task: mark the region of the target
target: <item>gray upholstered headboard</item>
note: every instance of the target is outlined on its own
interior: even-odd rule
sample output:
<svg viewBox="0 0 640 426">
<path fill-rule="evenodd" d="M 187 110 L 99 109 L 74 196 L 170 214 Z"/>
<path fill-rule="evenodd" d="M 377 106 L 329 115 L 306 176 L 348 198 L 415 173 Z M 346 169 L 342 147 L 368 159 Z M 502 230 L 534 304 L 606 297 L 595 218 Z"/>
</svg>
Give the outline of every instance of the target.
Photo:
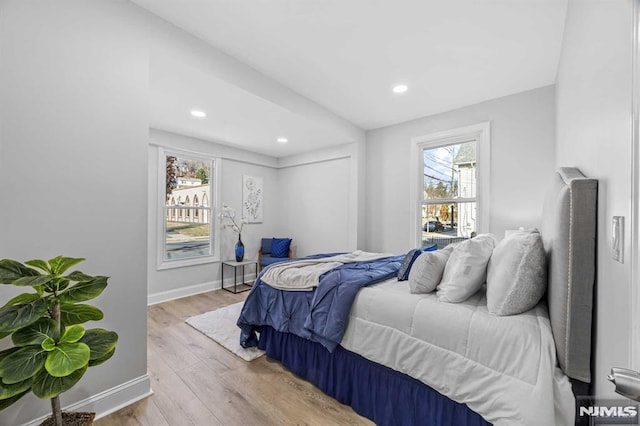
<svg viewBox="0 0 640 426">
<path fill-rule="evenodd" d="M 591 382 L 591 330 L 595 274 L 597 191 L 597 180 L 585 178 L 577 168 L 560 168 L 555 175 L 544 202 L 541 234 L 543 238 L 548 261 L 548 289 L 547 298 L 551 323 L 560 367 L 570 377 L 587 383 Z"/>
</svg>

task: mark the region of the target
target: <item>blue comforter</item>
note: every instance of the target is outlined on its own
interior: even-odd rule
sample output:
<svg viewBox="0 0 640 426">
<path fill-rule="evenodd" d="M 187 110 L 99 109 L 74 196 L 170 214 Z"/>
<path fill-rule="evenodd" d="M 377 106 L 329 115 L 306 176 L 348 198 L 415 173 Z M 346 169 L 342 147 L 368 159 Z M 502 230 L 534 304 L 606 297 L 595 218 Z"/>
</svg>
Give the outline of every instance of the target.
<svg viewBox="0 0 640 426">
<path fill-rule="evenodd" d="M 241 330 L 240 344 L 244 347 L 257 346 L 257 334 L 263 325 L 268 325 L 281 332 L 292 333 L 304 338 L 319 342 L 332 352 L 342 339 L 347 323 L 350 310 L 356 295 L 360 288 L 380 282 L 396 276 L 405 255 L 366 262 L 355 262 L 345 264 L 327 272 L 321 276 L 318 287 L 313 291 L 285 291 L 276 289 L 262 282 L 259 275 L 251 291 L 246 300 L 237 323 Z M 327 255 L 310 256 L 310 258 L 322 257 Z"/>
</svg>

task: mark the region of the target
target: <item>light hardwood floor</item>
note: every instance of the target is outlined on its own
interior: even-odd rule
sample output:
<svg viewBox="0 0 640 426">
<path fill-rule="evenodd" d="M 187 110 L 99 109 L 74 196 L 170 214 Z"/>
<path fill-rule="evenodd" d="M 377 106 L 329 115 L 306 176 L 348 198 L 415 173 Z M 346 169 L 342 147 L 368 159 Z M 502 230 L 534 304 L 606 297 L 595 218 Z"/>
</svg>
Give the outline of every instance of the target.
<svg viewBox="0 0 640 426">
<path fill-rule="evenodd" d="M 263 356 L 251 362 L 245 362 L 185 323 L 186 318 L 244 300 L 247 292 L 236 295 L 219 290 L 151 306 L 148 310 L 148 368 L 154 395 L 97 421 L 95 426 L 152 426 L 275 425 L 372 425 L 370 421 L 358 415 L 349 407 L 341 404 L 306 381 L 294 375 L 278 362 Z"/>
</svg>

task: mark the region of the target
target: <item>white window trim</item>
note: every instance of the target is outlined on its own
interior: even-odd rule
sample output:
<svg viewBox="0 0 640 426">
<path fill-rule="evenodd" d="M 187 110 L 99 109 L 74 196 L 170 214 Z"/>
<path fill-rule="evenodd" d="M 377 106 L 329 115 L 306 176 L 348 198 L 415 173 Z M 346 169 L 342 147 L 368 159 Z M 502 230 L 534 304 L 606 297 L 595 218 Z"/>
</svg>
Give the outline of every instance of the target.
<svg viewBox="0 0 640 426">
<path fill-rule="evenodd" d="M 630 261 L 630 283 L 629 296 L 631 301 L 630 320 L 631 327 L 630 358 L 630 368 L 640 370 L 640 290 L 638 282 L 640 281 L 640 174 L 640 151 L 638 147 L 640 142 L 640 5 L 634 1 L 633 6 L 632 75 L 632 112 L 631 163 L 632 177 L 631 186 L 630 237 L 629 257 Z"/>
<path fill-rule="evenodd" d="M 218 207 L 220 204 L 220 188 L 219 184 L 220 168 L 220 159 L 216 157 L 198 152 L 171 148 L 158 147 L 158 174 L 157 178 L 158 192 L 158 202 L 156 207 L 157 213 L 157 270 L 163 270 L 211 263 L 220 262 L 220 222 L 218 219 Z M 165 248 L 165 210 L 166 188 L 165 182 L 166 178 L 166 155 L 174 155 L 179 157 L 198 158 L 206 159 L 211 161 L 213 165 L 213 171 L 210 177 L 209 183 L 211 196 L 209 201 L 211 210 L 211 227 L 210 240 L 211 254 L 186 259 L 170 260 L 164 260 Z"/>
<path fill-rule="evenodd" d="M 423 197 L 423 187 L 424 183 L 423 172 L 424 162 L 422 153 L 425 148 L 432 148 L 459 143 L 473 139 L 477 140 L 477 186 L 476 190 L 478 222 L 477 233 L 485 233 L 490 231 L 489 221 L 490 215 L 490 163 L 491 159 L 490 152 L 491 130 L 490 121 L 416 137 L 411 139 L 410 190 L 410 203 L 412 207 L 410 213 L 409 242 L 411 247 L 416 247 L 420 245 L 422 240 L 421 212 Z"/>
</svg>

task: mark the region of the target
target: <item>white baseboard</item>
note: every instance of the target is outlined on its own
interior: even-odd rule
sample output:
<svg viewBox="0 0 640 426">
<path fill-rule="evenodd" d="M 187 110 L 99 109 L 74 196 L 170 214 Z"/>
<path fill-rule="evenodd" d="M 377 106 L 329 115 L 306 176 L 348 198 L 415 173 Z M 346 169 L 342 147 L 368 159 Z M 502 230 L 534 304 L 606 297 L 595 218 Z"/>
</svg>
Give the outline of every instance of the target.
<svg viewBox="0 0 640 426">
<path fill-rule="evenodd" d="M 70 405 L 63 407 L 63 411 L 90 412 L 96 412 L 96 419 L 106 416 L 127 406 L 152 395 L 153 393 L 150 386 L 150 379 L 147 373 L 145 375 L 132 380 Z M 50 414 L 24 424 L 23 426 L 36 426 L 42 423 Z"/>
<path fill-rule="evenodd" d="M 152 305 L 194 295 L 206 292 L 219 289 L 221 288 L 221 284 L 219 280 L 179 288 L 162 292 L 154 293 L 148 295 L 148 305 Z"/>
<path fill-rule="evenodd" d="M 215 281 L 207 282 L 179 288 L 162 292 L 153 293 L 148 295 L 148 305 L 152 305 L 198 294 L 210 291 L 222 289 L 220 280 Z M 228 280 L 225 276 L 225 289 L 229 287 L 233 287 L 232 279 Z M 244 279 L 251 280 L 255 280 L 256 276 L 255 274 L 247 274 Z"/>
</svg>

